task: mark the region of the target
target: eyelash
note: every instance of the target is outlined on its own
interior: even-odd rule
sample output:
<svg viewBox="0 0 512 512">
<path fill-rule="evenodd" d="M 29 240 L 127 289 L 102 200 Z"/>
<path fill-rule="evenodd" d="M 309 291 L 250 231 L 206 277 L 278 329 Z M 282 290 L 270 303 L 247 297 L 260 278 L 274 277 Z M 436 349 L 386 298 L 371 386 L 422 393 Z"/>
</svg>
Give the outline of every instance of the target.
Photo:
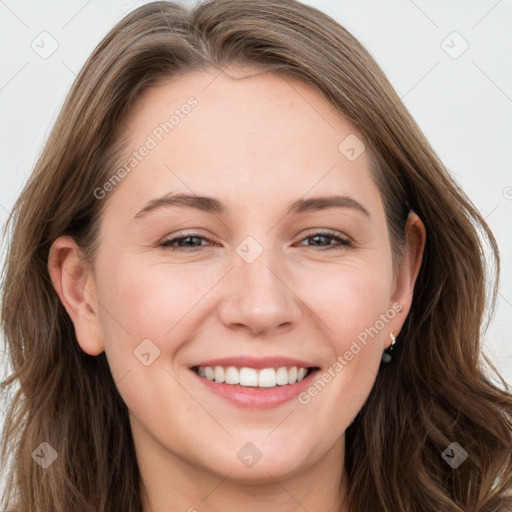
<svg viewBox="0 0 512 512">
<path fill-rule="evenodd" d="M 338 233 L 326 231 L 314 231 L 303 237 L 302 241 L 319 236 L 329 238 L 338 241 L 339 245 L 323 247 L 321 250 L 336 250 L 345 249 L 353 244 L 348 239 L 340 237 Z M 199 233 L 190 232 L 164 241 L 158 246 L 171 251 L 190 252 L 197 252 L 202 246 L 190 248 L 169 245 L 172 243 L 189 238 L 197 238 L 210 241 L 209 239 L 198 234 Z M 309 247 L 315 247 L 314 245 Z"/>
</svg>

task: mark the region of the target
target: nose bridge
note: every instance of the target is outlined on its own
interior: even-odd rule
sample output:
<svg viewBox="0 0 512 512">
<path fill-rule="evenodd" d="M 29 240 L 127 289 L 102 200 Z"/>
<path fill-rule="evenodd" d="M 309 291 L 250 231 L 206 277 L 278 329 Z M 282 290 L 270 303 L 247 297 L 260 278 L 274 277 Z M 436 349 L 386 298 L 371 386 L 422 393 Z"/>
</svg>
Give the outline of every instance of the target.
<svg viewBox="0 0 512 512">
<path fill-rule="evenodd" d="M 226 306 L 222 313 L 222 321 L 227 325 L 241 324 L 246 326 L 255 333 L 265 332 L 282 325 L 296 322 L 301 314 L 292 292 L 283 280 L 282 264 L 275 248 L 264 246 L 264 242 L 260 242 L 253 237 L 247 237 L 238 245 L 234 254 L 234 263 L 231 278 L 234 286 L 230 286 L 230 295 L 225 302 Z M 271 237 L 266 237 L 267 243 Z"/>
</svg>

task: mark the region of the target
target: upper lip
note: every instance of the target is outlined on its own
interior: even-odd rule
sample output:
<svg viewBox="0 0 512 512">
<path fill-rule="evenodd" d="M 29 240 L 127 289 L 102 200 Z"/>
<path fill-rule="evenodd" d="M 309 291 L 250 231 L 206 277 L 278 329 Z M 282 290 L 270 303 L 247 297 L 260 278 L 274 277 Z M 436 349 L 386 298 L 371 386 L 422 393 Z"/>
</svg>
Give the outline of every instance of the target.
<svg viewBox="0 0 512 512">
<path fill-rule="evenodd" d="M 307 368 L 317 367 L 313 363 L 306 361 L 292 358 L 277 356 L 260 357 L 250 356 L 234 356 L 236 357 L 231 357 L 205 360 L 189 367 L 194 368 L 198 366 L 207 367 L 221 366 L 225 367 L 229 366 L 240 367 L 248 367 L 258 369 L 268 368 L 291 367 L 293 366 Z"/>
</svg>

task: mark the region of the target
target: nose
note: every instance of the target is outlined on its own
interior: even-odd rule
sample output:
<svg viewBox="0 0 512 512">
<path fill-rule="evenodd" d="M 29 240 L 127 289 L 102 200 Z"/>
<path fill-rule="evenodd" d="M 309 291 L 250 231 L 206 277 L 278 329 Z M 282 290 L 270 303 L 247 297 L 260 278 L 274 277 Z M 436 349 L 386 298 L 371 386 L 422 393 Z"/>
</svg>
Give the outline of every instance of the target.
<svg viewBox="0 0 512 512">
<path fill-rule="evenodd" d="M 282 330 L 289 329 L 298 323 L 301 317 L 300 300 L 286 282 L 286 274 L 280 265 L 270 258 L 269 251 L 264 251 L 252 264 L 242 260 L 237 260 L 233 269 L 229 274 L 229 284 L 225 290 L 225 297 L 221 304 L 219 313 L 221 321 L 230 329 L 237 329 L 250 331 L 253 335 L 262 335 L 277 329 Z"/>
</svg>

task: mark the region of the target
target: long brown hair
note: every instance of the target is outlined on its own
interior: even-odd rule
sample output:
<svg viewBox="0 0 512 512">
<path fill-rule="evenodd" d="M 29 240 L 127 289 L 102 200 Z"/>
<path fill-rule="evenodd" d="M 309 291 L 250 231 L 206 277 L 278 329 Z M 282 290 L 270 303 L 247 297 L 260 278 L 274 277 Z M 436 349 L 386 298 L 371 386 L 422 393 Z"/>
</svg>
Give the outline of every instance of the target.
<svg viewBox="0 0 512 512">
<path fill-rule="evenodd" d="M 2 327 L 11 370 L 1 389 L 19 382 L 19 388 L 10 399 L 2 436 L 2 470 L 9 469 L 0 509 L 37 512 L 141 512 L 140 478 L 127 409 L 116 387 L 104 353 L 94 357 L 83 352 L 76 341 L 74 327 L 51 284 L 47 267 L 50 244 L 62 234 L 72 235 L 93 262 L 100 216 L 105 204 L 92 193 L 110 178 L 121 153 L 116 134 L 126 112 L 143 91 L 172 77 L 195 70 L 246 64 L 301 80 L 317 90 L 346 119 L 366 137 L 373 163 L 372 171 L 383 197 L 392 247 L 399 258 L 405 215 L 411 209 L 419 215 L 427 229 L 426 246 L 410 312 L 399 336 L 392 362 L 380 368 L 372 393 L 346 432 L 345 469 L 349 479 L 349 511 L 490 512 L 510 510 L 512 479 L 512 398 L 502 377 L 503 390 L 494 381 L 498 375 L 481 350 L 480 342 L 485 315 L 494 309 L 499 271 L 498 248 L 489 227 L 440 161 L 373 58 L 349 32 L 324 13 L 293 0 L 211 0 L 189 8 L 169 2 L 152 2 L 133 11 L 117 24 L 95 49 L 76 79 L 28 183 L 16 203 L 7 223 L 9 242 L 3 277 Z M 45 441 L 59 454 L 56 460 L 44 470 L 32 459 L 32 452 Z M 469 454 L 456 470 L 443 460 L 442 453 L 455 441 Z"/>
</svg>

